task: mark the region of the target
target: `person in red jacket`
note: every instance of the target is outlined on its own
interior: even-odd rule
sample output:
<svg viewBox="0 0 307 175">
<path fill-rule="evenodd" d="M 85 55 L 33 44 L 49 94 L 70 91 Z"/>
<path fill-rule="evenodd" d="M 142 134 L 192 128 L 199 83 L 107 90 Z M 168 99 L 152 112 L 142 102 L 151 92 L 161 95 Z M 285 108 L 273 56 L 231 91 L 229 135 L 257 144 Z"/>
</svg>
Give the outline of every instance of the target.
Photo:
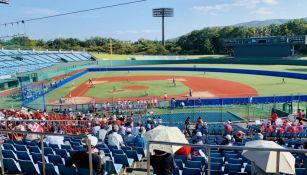
<svg viewBox="0 0 307 175">
<path fill-rule="evenodd" d="M 295 124 L 294 123 L 291 125 L 290 132 L 290 137 L 293 137 L 291 138 L 296 137 L 297 128 Z"/>
<path fill-rule="evenodd" d="M 271 123 L 268 123 L 265 129 L 265 132 L 270 133 L 274 132 L 273 131 L 273 127 L 272 129 Z"/>
<path fill-rule="evenodd" d="M 300 121 L 304 118 L 303 117 L 302 113 L 300 109 L 298 109 L 297 116 L 298 122 L 302 122 Z"/>
<path fill-rule="evenodd" d="M 284 132 L 285 132 L 284 128 L 283 127 L 279 127 L 278 129 L 277 127 L 277 135 L 278 137 L 282 137 Z"/>
<path fill-rule="evenodd" d="M 224 128 L 224 132 L 225 130 L 224 135 L 232 135 L 233 128 L 232 127 L 230 122 L 228 121 Z"/>
<path fill-rule="evenodd" d="M 276 121 L 278 118 L 278 114 L 274 111 L 271 115 L 271 125 L 275 124 L 276 126 Z"/>
</svg>

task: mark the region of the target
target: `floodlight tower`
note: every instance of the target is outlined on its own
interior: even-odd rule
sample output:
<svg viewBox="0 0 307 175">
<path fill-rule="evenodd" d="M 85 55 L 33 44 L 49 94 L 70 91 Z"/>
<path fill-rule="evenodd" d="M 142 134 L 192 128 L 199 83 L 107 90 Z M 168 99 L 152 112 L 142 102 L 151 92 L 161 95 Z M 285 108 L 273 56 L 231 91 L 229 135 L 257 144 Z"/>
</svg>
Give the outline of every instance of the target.
<svg viewBox="0 0 307 175">
<path fill-rule="evenodd" d="M 153 9 L 153 17 L 162 17 L 162 44 L 165 45 L 165 38 L 164 34 L 165 36 L 164 27 L 164 18 L 167 17 L 173 17 L 174 15 L 174 9 L 172 8 L 155 8 L 157 9 Z"/>
<path fill-rule="evenodd" d="M 0 0 L 0 4 L 9 4 L 9 0 Z"/>
</svg>

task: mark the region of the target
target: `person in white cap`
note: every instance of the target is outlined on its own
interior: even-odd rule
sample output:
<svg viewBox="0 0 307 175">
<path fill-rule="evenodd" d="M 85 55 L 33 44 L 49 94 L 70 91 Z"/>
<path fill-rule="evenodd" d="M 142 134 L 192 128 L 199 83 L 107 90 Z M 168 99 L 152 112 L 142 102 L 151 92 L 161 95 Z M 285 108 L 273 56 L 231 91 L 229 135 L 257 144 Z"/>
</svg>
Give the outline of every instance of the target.
<svg viewBox="0 0 307 175">
<path fill-rule="evenodd" d="M 132 129 L 131 128 L 127 128 L 126 131 L 126 135 L 124 135 L 124 142 L 128 145 L 132 143 L 133 143 L 135 137 L 136 136 L 132 135 Z"/>
<path fill-rule="evenodd" d="M 71 158 L 66 161 L 65 166 L 67 166 L 67 167 L 75 165 L 76 167 L 85 169 L 89 169 L 89 149 L 85 150 L 87 151 L 79 151 L 72 156 Z M 97 174 L 102 174 L 103 168 L 101 157 L 98 154 L 96 148 L 97 143 L 98 145 L 98 139 L 95 137 L 91 135 L 88 135 L 87 139 L 89 139 L 91 144 L 91 149 L 92 159 L 93 171 Z"/>
</svg>

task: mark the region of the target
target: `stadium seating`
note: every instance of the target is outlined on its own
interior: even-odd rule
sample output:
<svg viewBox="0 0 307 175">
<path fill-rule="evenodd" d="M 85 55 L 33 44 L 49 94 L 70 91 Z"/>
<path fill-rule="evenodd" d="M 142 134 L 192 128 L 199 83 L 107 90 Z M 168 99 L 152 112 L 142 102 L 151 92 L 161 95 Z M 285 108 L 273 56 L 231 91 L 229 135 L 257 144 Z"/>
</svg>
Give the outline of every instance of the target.
<svg viewBox="0 0 307 175">
<path fill-rule="evenodd" d="M 0 76 L 5 75 L 11 75 L 17 73 L 29 72 L 52 66 L 61 63 L 74 62 L 89 61 L 93 60 L 92 56 L 87 53 L 83 52 L 62 52 L 40 51 L 31 51 L 11 50 L 0 50 L 0 67 L 2 71 L 0 72 Z"/>
</svg>

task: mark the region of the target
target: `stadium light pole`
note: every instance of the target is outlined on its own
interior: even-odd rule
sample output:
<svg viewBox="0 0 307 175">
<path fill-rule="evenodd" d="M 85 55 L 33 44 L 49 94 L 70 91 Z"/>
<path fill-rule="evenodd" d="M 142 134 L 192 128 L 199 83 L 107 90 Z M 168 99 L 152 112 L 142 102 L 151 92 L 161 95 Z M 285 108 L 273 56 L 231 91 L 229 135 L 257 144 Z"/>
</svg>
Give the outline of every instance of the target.
<svg viewBox="0 0 307 175">
<path fill-rule="evenodd" d="M 153 17 L 161 17 L 162 19 L 162 43 L 164 47 L 165 45 L 165 39 L 164 20 L 165 17 L 173 17 L 174 15 L 174 9 L 172 8 L 156 8 L 154 9 L 153 10 Z"/>
</svg>

